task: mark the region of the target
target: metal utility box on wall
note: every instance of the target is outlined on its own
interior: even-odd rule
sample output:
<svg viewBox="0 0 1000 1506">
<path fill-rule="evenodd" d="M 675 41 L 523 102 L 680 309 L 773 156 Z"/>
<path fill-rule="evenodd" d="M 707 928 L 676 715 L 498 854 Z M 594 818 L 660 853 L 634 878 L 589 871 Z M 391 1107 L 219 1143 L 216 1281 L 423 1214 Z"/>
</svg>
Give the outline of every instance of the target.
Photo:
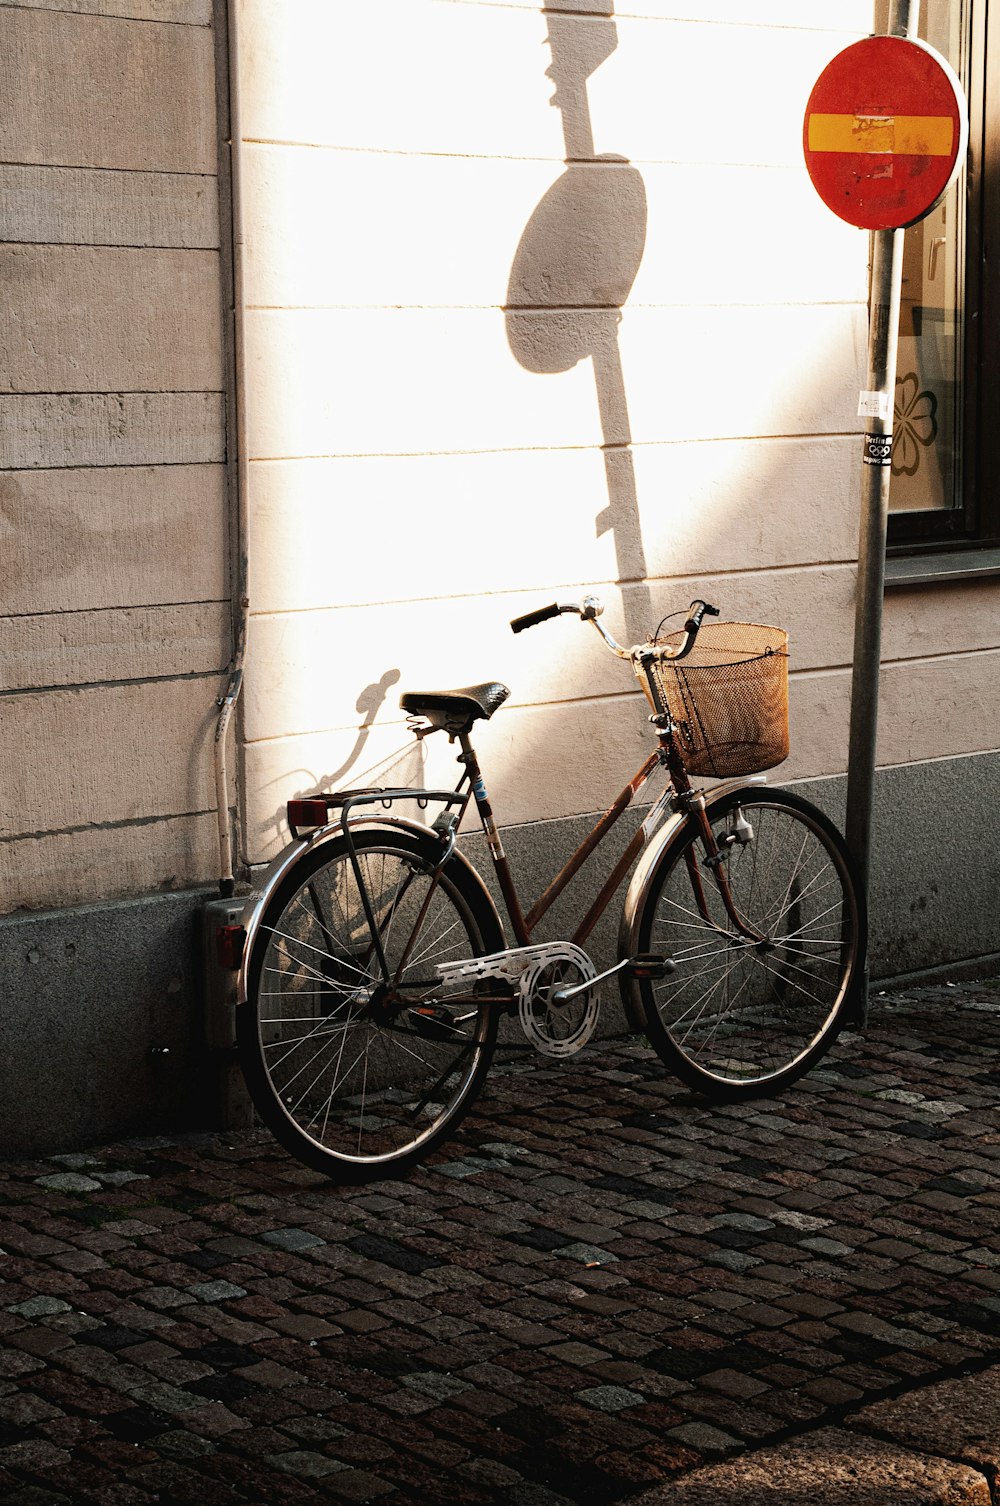
<svg viewBox="0 0 1000 1506">
<path fill-rule="evenodd" d="M 242 897 L 213 899 L 202 910 L 202 939 L 204 974 L 204 1029 L 209 1058 L 208 1098 L 215 1122 L 222 1128 L 249 1128 L 253 1123 L 253 1112 L 236 1056 L 235 1021 L 237 972 L 220 958 L 219 933 L 240 923 L 244 906 Z"/>
</svg>

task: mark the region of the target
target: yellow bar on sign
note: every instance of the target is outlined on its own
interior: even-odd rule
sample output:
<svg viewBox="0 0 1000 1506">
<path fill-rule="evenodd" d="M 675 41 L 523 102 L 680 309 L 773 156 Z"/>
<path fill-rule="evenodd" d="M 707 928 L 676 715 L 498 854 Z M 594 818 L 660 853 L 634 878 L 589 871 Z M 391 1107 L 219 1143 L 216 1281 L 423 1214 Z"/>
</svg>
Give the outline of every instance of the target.
<svg viewBox="0 0 1000 1506">
<path fill-rule="evenodd" d="M 870 153 L 929 156 L 949 156 L 953 150 L 954 124 L 950 117 L 922 116 L 887 116 L 813 113 L 809 116 L 808 133 L 808 149 L 815 152 Z"/>
</svg>

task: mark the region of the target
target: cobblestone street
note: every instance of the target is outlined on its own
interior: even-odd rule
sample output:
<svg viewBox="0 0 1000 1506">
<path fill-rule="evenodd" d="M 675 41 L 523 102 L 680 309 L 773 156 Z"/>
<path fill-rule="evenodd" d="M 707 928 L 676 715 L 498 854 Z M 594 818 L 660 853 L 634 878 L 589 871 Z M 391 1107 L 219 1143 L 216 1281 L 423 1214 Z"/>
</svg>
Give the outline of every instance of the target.
<svg viewBox="0 0 1000 1506">
<path fill-rule="evenodd" d="M 565 1065 L 507 1048 L 459 1137 L 407 1181 L 341 1190 L 302 1170 L 263 1135 L 153 1138 L 0 1167 L 0 1496 L 11 1506 L 273 1503 L 356 1502 L 601 1506 L 652 1490 L 662 1502 L 728 1501 L 727 1480 L 744 1479 L 741 1501 L 820 1499 L 837 1484 L 823 1453 L 862 1461 L 836 1501 L 988 1502 L 1000 1448 L 1000 1150 L 1000 985 L 939 986 L 875 998 L 867 1037 L 845 1036 L 826 1063 L 778 1101 L 711 1109 L 675 1084 L 643 1041 L 599 1042 Z M 868 1496 L 865 1459 L 891 1470 L 894 1487 Z M 776 1471 L 799 1483 L 767 1496 Z"/>
</svg>

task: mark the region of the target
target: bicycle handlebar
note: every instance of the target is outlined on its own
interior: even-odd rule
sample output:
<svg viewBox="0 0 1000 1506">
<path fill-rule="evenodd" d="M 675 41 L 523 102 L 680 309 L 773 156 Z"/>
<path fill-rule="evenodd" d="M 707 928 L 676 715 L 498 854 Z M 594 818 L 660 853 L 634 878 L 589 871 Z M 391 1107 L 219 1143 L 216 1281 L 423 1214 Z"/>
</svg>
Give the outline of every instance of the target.
<svg viewBox="0 0 1000 1506">
<path fill-rule="evenodd" d="M 656 653 L 672 660 L 681 659 L 691 652 L 705 615 L 719 616 L 719 609 L 698 598 L 690 603 L 688 619 L 684 623 L 684 636 L 676 650 L 656 649 L 649 643 L 628 648 L 621 647 L 598 619 L 604 611 L 603 604 L 598 597 L 587 595 L 582 602 L 553 603 L 513 619 L 510 624 L 512 631 L 518 633 L 553 617 L 568 613 L 579 615 L 583 621 L 591 621 L 609 647 L 618 657 L 635 662 Z"/>
<path fill-rule="evenodd" d="M 540 608 L 511 620 L 510 627 L 514 633 L 518 633 L 552 617 L 560 615 L 562 608 L 554 602 L 548 606 Z"/>
</svg>

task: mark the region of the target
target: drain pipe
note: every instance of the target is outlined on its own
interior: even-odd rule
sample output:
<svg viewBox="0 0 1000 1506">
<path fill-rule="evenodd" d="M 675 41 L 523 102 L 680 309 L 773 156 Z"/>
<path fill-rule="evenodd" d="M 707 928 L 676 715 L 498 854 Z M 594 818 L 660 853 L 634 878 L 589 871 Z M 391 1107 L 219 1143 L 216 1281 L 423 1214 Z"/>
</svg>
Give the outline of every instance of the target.
<svg viewBox="0 0 1000 1506">
<path fill-rule="evenodd" d="M 231 316 L 234 386 L 235 390 L 229 431 L 236 450 L 235 495 L 230 511 L 230 556 L 234 647 L 227 689 L 216 699 L 219 710 L 214 746 L 220 865 L 219 892 L 222 897 L 231 897 L 235 892 L 232 833 L 229 812 L 227 757 L 227 734 L 242 686 L 249 614 L 248 563 L 248 497 L 249 465 L 247 451 L 244 306 L 244 228 L 242 182 L 242 121 L 239 59 L 239 0 L 227 0 L 229 160 L 233 270 L 233 304 Z"/>
<path fill-rule="evenodd" d="M 235 1024 L 237 980 L 232 949 L 234 928 L 240 926 L 244 902 L 235 892 L 232 827 L 230 822 L 227 739 L 243 683 L 249 612 L 248 573 L 248 478 L 244 322 L 244 228 L 241 159 L 242 134 L 239 65 L 239 0 L 220 1 L 215 13 L 226 28 L 226 57 L 218 60 L 220 94 L 228 76 L 229 189 L 232 257 L 232 307 L 226 333 L 228 371 L 227 428 L 227 472 L 230 486 L 229 549 L 233 651 L 226 690 L 217 698 L 218 715 L 214 746 L 219 852 L 219 896 L 204 904 L 201 917 L 206 1065 L 204 1110 L 212 1124 L 225 1129 L 244 1129 L 253 1126 L 253 1112 L 237 1059 Z"/>
</svg>

